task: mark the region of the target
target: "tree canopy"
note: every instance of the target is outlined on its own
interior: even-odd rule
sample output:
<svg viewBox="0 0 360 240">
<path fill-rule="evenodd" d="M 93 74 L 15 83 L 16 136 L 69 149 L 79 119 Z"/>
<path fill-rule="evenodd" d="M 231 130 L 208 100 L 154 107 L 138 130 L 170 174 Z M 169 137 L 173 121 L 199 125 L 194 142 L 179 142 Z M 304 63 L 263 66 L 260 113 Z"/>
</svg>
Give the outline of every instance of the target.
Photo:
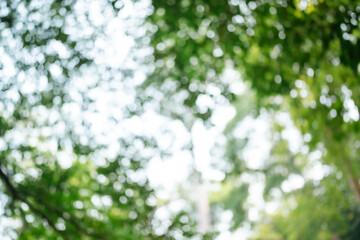
<svg viewBox="0 0 360 240">
<path fill-rule="evenodd" d="M 150 81 L 163 85 L 168 81 L 176 81 L 177 92 L 187 92 L 181 104 L 188 106 L 195 116 L 207 121 L 211 113 L 211 107 L 204 111 L 200 107 L 199 100 L 202 95 L 208 95 L 215 103 L 218 99 L 209 92 L 210 86 L 216 86 L 223 96 L 237 108 L 237 114 L 228 129 L 228 148 L 227 160 L 232 164 L 228 174 L 237 180 L 250 172 L 262 173 L 266 180 L 264 195 L 268 195 L 274 187 L 283 191 L 284 206 L 287 201 L 294 203 L 284 211 L 269 217 L 270 224 L 263 223 L 265 231 L 263 237 L 272 232 L 275 239 L 301 239 L 312 238 L 321 239 L 354 237 L 358 228 L 356 221 L 359 207 L 359 161 L 358 157 L 359 119 L 359 89 L 358 85 L 359 69 L 359 57 L 357 53 L 359 49 L 359 1 L 255 1 L 236 0 L 232 1 L 153 1 L 154 12 L 148 20 L 159 28 L 153 35 L 152 40 L 157 67 Z M 286 129 L 275 118 L 273 145 L 268 161 L 259 169 L 247 169 L 248 162 L 241 157 L 241 149 L 246 143 L 246 139 L 238 139 L 232 132 L 245 116 L 251 115 L 256 118 L 262 111 L 267 111 L 272 117 L 282 112 L 288 112 L 295 126 L 302 134 L 303 150 L 295 153 L 289 150 L 288 141 L 282 137 Z M 305 175 L 312 158 L 317 155 L 317 160 L 330 169 L 320 181 L 305 177 L 305 183 L 302 188 L 286 193 L 281 186 L 293 175 Z M 226 80 L 220 77 L 227 67 L 239 72 L 243 80 L 249 83 L 252 93 L 247 96 L 239 96 L 233 93 Z M 235 204 L 232 208 L 235 217 L 243 214 L 242 207 L 244 195 L 229 194 L 229 198 Z M 242 218 L 237 217 L 233 219 L 237 227 Z"/>
<path fill-rule="evenodd" d="M 6 0 L 0 3 L 0 140 L 1 220 L 10 226 L 2 231 L 11 239 L 214 239 L 218 233 L 215 227 L 206 234 L 197 231 L 193 202 L 188 202 L 189 208 L 183 209 L 162 223 L 155 215 L 161 204 L 145 175 L 148 161 L 156 155 L 167 156 L 153 137 L 128 131 L 124 120 L 133 121 L 150 107 L 167 118 L 179 120 L 190 134 L 198 121 L 209 129 L 215 128 L 214 115 L 219 106 L 230 104 L 236 112 L 223 131 L 224 142 L 213 147 L 213 164 L 226 175 L 218 184 L 221 188 L 202 201 L 209 204 L 213 227 L 217 224 L 220 215 L 227 209 L 232 213 L 230 230 L 236 230 L 248 224 L 253 232 L 254 239 L 358 239 L 360 228 L 360 162 L 358 157 L 360 145 L 359 113 L 360 95 L 359 75 L 360 1 L 288 0 L 241 0 L 219 1 L 186 0 L 130 1 L 107 1 L 95 3 L 89 0 L 73 1 Z M 255 167 L 245 153 L 252 140 L 250 133 L 238 134 L 246 120 L 255 122 L 264 118 L 269 126 L 269 136 L 263 136 L 272 145 L 261 166 Z M 110 38 L 115 30 L 125 26 L 133 49 L 116 52 L 111 59 L 107 59 Z M 256 221 L 250 215 L 252 184 L 262 184 L 262 193 L 265 206 L 276 205 L 275 211 L 262 211 Z M 195 159 L 193 138 L 186 148 L 194 159 L 194 184 L 203 184 Z M 105 111 L 110 103 L 118 112 Z M 146 80 L 139 79 L 138 72 L 142 72 Z M 245 87 L 243 92 L 236 89 L 239 84 Z M 295 149 L 290 146 L 295 142 L 300 146 Z M 288 132 L 299 133 L 298 139 Z M 100 125 L 108 125 L 108 133 Z M 128 94 L 120 97 L 121 91 Z"/>
</svg>

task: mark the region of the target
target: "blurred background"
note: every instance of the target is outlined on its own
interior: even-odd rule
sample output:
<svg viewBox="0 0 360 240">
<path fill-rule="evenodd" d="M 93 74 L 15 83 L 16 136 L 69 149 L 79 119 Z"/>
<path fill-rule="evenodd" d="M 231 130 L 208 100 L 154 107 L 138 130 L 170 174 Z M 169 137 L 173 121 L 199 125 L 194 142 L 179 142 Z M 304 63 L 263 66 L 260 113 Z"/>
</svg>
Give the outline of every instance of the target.
<svg viewBox="0 0 360 240">
<path fill-rule="evenodd" d="M 0 239 L 214 239 L 221 240 L 242 239 L 301 240 L 308 239 L 357 240 L 360 235 L 360 130 L 359 119 L 360 89 L 360 1 L 286 0 L 232 0 L 228 1 L 202 0 L 108 0 L 1 0 L 0 8 Z"/>
</svg>

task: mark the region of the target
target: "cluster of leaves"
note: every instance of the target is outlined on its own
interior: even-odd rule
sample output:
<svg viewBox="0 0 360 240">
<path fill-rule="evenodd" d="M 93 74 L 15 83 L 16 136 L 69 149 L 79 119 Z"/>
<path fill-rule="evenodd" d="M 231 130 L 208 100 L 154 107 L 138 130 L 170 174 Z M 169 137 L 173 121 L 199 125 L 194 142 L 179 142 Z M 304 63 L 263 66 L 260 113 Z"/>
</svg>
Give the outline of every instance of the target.
<svg viewBox="0 0 360 240">
<path fill-rule="evenodd" d="M 335 173 L 321 180 L 319 186 L 312 186 L 312 180 L 308 180 L 302 189 L 288 194 L 284 194 L 284 198 L 294 199 L 298 206 L 289 213 L 280 216 L 279 239 L 304 239 L 309 238 L 328 239 L 334 237 L 355 235 L 357 230 L 358 208 L 360 202 L 359 167 L 359 119 L 360 89 L 358 81 L 359 73 L 359 26 L 360 14 L 359 1 L 340 0 L 342 1 L 258 0 L 249 1 L 245 0 L 217 1 L 185 0 L 180 1 L 164 0 L 153 2 L 154 12 L 148 19 L 157 29 L 152 38 L 156 65 L 151 82 L 160 88 L 172 81 L 172 92 L 182 92 L 184 97 L 176 99 L 193 115 L 207 121 L 211 115 L 211 108 L 206 109 L 210 115 L 203 115 L 198 103 L 205 94 L 214 102 L 218 100 L 233 102 L 237 110 L 237 115 L 228 130 L 229 147 L 227 157 L 231 165 L 230 175 L 240 176 L 254 170 L 249 170 L 238 152 L 246 139 L 236 139 L 231 132 L 246 113 L 256 117 L 263 108 L 271 112 L 282 111 L 289 112 L 295 125 L 304 136 L 304 145 L 308 148 L 305 152 L 293 153 L 289 150 L 286 140 L 276 140 L 270 156 L 271 160 L 269 164 L 260 170 L 266 178 L 265 196 L 269 194 L 272 188 L 279 188 L 291 173 L 301 174 L 305 172 L 310 153 L 316 151 L 321 151 L 321 162 L 330 166 L 334 172 L 340 172 L 344 177 L 337 178 Z M 255 96 L 236 101 L 237 98 L 228 87 L 226 79 L 222 79 L 221 75 L 228 66 L 240 72 L 244 80 L 249 82 Z M 224 98 L 215 98 L 210 90 L 215 86 Z M 275 126 L 275 132 L 281 133 L 283 129 Z M 271 220 L 276 227 L 278 222 L 275 217 Z M 310 228 L 314 230 L 310 235 L 305 236 Z M 243 213 L 235 208 L 234 215 Z M 314 211 L 314 204 L 322 206 Z M 253 106 L 254 112 L 249 111 L 248 106 Z M 230 194 L 229 198 L 235 198 L 236 194 Z M 238 203 L 244 202 L 240 196 Z M 293 161 L 300 158 L 306 161 Z"/>
<path fill-rule="evenodd" d="M 151 240 L 151 215 L 154 211 L 154 204 L 148 201 L 153 195 L 146 182 L 140 184 L 133 181 L 129 178 L 125 168 L 120 165 L 121 158 L 112 160 L 106 167 L 97 167 L 89 160 L 76 161 L 69 169 L 62 169 L 57 163 L 54 155 L 37 151 L 35 148 L 24 153 L 32 157 L 26 160 L 22 159 L 21 164 L 9 167 L 11 161 L 4 151 L 2 155 L 9 159 L 6 171 L 3 162 L 1 175 L 5 188 L 9 193 L 9 200 L 6 207 L 6 216 L 23 221 L 18 238 L 23 239 L 40 238 L 55 239 L 60 236 L 65 239 L 112 239 L 120 236 L 126 239 L 146 237 Z M 131 169 L 138 169 L 137 164 L 131 163 Z M 31 158 L 36 159 L 35 165 L 31 162 Z M 25 163 L 29 167 L 23 167 Z"/>
</svg>

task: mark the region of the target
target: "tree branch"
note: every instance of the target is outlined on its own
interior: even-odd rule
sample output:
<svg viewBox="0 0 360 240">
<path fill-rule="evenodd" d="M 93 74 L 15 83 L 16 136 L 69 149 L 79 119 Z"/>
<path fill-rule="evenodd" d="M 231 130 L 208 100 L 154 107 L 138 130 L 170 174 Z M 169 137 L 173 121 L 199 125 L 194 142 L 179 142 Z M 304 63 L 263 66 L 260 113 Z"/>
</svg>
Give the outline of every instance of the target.
<svg viewBox="0 0 360 240">
<path fill-rule="evenodd" d="M 17 200 L 27 204 L 32 211 L 39 216 L 46 222 L 47 222 L 50 227 L 56 232 L 60 235 L 64 237 L 64 239 L 68 239 L 65 235 L 63 231 L 59 230 L 55 225 L 54 223 L 47 215 L 37 208 L 31 203 L 26 199 L 19 194 L 19 193 L 12 184 L 9 178 L 5 173 L 2 168 L 3 165 L 0 161 L 0 178 L 3 182 L 10 193 L 13 199 L 13 200 Z"/>
<path fill-rule="evenodd" d="M 353 165 L 351 159 L 350 159 L 347 157 L 346 156 L 343 160 L 344 169 L 351 189 L 354 192 L 357 203 L 360 204 L 360 189 L 359 180 L 354 171 Z"/>
<path fill-rule="evenodd" d="M 82 232 L 87 235 L 95 238 L 100 240 L 103 239 L 104 239 L 102 235 L 96 234 L 98 233 L 93 232 L 85 227 L 81 226 L 72 216 L 65 216 L 61 210 L 55 208 L 50 205 L 45 201 L 35 195 L 32 194 L 28 192 L 25 193 L 27 194 L 33 198 L 41 204 L 45 206 L 53 212 L 59 217 L 70 223 L 80 232 Z"/>
</svg>

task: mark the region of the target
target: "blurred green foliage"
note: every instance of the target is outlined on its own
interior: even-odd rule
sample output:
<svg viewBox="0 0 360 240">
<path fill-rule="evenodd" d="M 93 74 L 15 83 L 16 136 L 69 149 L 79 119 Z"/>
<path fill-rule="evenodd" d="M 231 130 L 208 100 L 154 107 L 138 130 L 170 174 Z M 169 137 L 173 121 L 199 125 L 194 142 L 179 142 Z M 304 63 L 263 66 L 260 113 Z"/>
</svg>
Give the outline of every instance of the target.
<svg viewBox="0 0 360 240">
<path fill-rule="evenodd" d="M 262 213 L 263 221 L 250 223 L 257 229 L 257 238 L 292 239 L 355 239 L 359 236 L 360 172 L 359 150 L 360 146 L 359 110 L 360 96 L 359 73 L 360 47 L 359 38 L 360 2 L 345 0 L 331 1 L 317 0 L 233 0 L 229 1 L 175 0 L 153 1 L 153 12 L 147 18 L 145 25 L 149 35 L 136 41 L 146 46 L 149 39 L 154 58 L 145 56 L 143 62 L 150 62 L 151 73 L 139 89 L 136 106 L 124 110 L 124 116 L 133 116 L 148 104 L 154 104 L 160 113 L 181 120 L 189 131 L 199 118 L 209 127 L 215 106 L 231 103 L 237 112 L 224 131 L 228 146 L 223 152 L 225 179 L 221 184 L 222 189 L 210 199 L 213 207 L 233 212 L 232 231 L 249 221 L 247 213 L 250 184 L 243 180 L 247 175 L 264 178 L 264 199 L 281 201 L 281 207 L 273 214 Z M 14 239 L 157 239 L 190 238 L 195 235 L 194 221 L 183 211 L 174 217 L 164 233 L 155 233 L 162 223 L 154 223 L 156 199 L 146 179 L 142 181 L 133 180 L 134 173 L 141 175 L 148 159 L 143 153 L 144 148 L 159 150 L 153 140 L 138 135 L 119 140 L 120 150 L 115 157 L 106 157 L 99 154 L 107 147 L 96 142 L 86 119 L 80 119 L 80 126 L 66 114 L 66 109 L 73 103 L 79 104 L 82 111 L 90 111 L 94 100 L 86 94 L 117 75 L 132 77 L 132 69 L 119 69 L 94 61 L 94 48 L 97 38 L 106 36 L 104 30 L 106 23 L 97 25 L 86 7 L 91 1 L 84 1 L 82 7 L 77 5 L 80 1 L 7 0 L 0 2 L 0 79 L 0 173 L 4 215 L 8 221 L 21 222 L 10 230 Z M 235 135 L 236 129 L 247 116 L 255 120 L 265 112 L 269 115 L 272 134 L 270 153 L 263 166 L 257 169 L 249 168 L 243 153 L 250 139 Z M 283 137 L 285 127 L 274 117 L 283 112 L 289 113 L 293 124 L 301 133 L 303 150 L 291 151 L 288 140 Z M 74 83 L 89 72 L 95 73 L 97 81 L 83 87 L 83 92 L 73 95 Z M 328 170 L 320 180 L 305 176 L 314 161 L 320 162 Z M 103 6 L 110 19 L 125 7 L 121 1 L 104 1 Z M 299 176 L 305 181 L 302 187 L 288 191 L 282 186 L 293 176 Z M 65 152 L 73 161 L 69 168 L 60 167 L 57 158 Z M 233 84 L 244 80 L 251 88 L 241 94 L 235 90 Z M 139 150 L 133 146 L 136 140 L 145 147 Z M 209 233 L 202 238 L 212 239 L 215 234 Z M 235 71 L 238 75 L 226 75 L 227 70 Z M 275 197 L 279 191 L 280 199 Z"/>
<path fill-rule="evenodd" d="M 225 152 L 225 158 L 229 163 L 227 168 L 228 176 L 236 176 L 240 179 L 243 174 L 261 174 L 266 180 L 264 196 L 269 199 L 272 188 L 279 189 L 284 202 L 293 201 L 296 206 L 284 207 L 286 213 L 279 213 L 268 217 L 268 223 L 263 222 L 259 238 L 290 239 L 349 239 L 356 238 L 358 230 L 360 196 L 359 171 L 359 114 L 358 107 L 360 103 L 359 66 L 359 28 L 360 12 L 359 1 L 268 0 L 194 1 L 185 0 L 179 1 L 164 0 L 153 2 L 154 12 L 147 20 L 157 28 L 152 32 L 151 45 L 153 46 L 156 66 L 153 74 L 148 81 L 159 87 L 174 81 L 172 93 L 182 92 L 185 97 L 177 99 L 180 105 L 185 105 L 192 114 L 208 123 L 209 115 L 201 115 L 199 99 L 202 94 L 208 95 L 215 103 L 230 102 L 238 112 L 225 131 L 228 142 L 228 148 Z M 249 169 L 241 153 L 246 146 L 246 139 L 240 139 L 232 133 L 244 117 L 249 116 L 257 118 L 263 110 L 273 117 L 278 112 L 289 112 L 292 121 L 303 137 L 302 150 L 295 153 L 289 150 L 287 139 L 282 139 L 281 134 L 284 129 L 276 120 L 272 121 L 274 135 L 269 159 L 261 169 Z M 305 187 L 285 193 L 280 186 L 293 174 L 304 175 L 311 164 L 310 155 L 315 152 L 321 155 L 317 160 L 331 169 L 330 173 L 313 186 L 314 179 L 305 178 Z M 231 89 L 231 81 L 223 77 L 223 73 L 230 68 L 239 72 L 242 79 L 250 85 L 250 95 L 238 95 Z M 235 225 L 238 226 L 244 214 L 241 210 L 233 209 Z M 216 98 L 209 93 L 209 86 L 216 86 L 224 98 Z M 229 200 L 242 204 L 244 195 L 231 194 L 224 204 Z M 173 98 L 173 94 L 166 97 L 168 102 Z"/>
<path fill-rule="evenodd" d="M 0 140 L 1 220 L 4 225 L 2 233 L 13 239 L 173 239 L 175 234 L 191 236 L 195 233 L 193 220 L 179 221 L 184 212 L 173 218 L 173 223 L 160 232 L 156 229 L 164 226 L 154 216 L 157 206 L 157 199 L 144 174 L 144 168 L 149 158 L 142 153 L 145 149 L 158 151 L 153 138 L 131 135 L 117 138 L 118 151 L 110 157 L 105 154 L 110 147 L 97 141 L 88 113 L 96 113 L 96 106 L 90 92 L 105 86 L 116 86 L 119 82 L 132 76 L 132 69 L 114 67 L 95 58 L 99 51 L 95 45 L 106 36 L 106 28 L 109 22 L 117 16 L 121 5 L 119 1 L 99 2 L 95 13 L 104 18 L 103 23 L 94 18 L 94 10 L 88 7 L 97 4 L 93 1 L 77 1 L 5 0 L 0 2 Z M 117 110 L 129 118 L 138 113 L 132 107 L 132 112 L 125 109 Z M 74 109 L 80 111 L 80 115 L 72 114 Z"/>
</svg>

